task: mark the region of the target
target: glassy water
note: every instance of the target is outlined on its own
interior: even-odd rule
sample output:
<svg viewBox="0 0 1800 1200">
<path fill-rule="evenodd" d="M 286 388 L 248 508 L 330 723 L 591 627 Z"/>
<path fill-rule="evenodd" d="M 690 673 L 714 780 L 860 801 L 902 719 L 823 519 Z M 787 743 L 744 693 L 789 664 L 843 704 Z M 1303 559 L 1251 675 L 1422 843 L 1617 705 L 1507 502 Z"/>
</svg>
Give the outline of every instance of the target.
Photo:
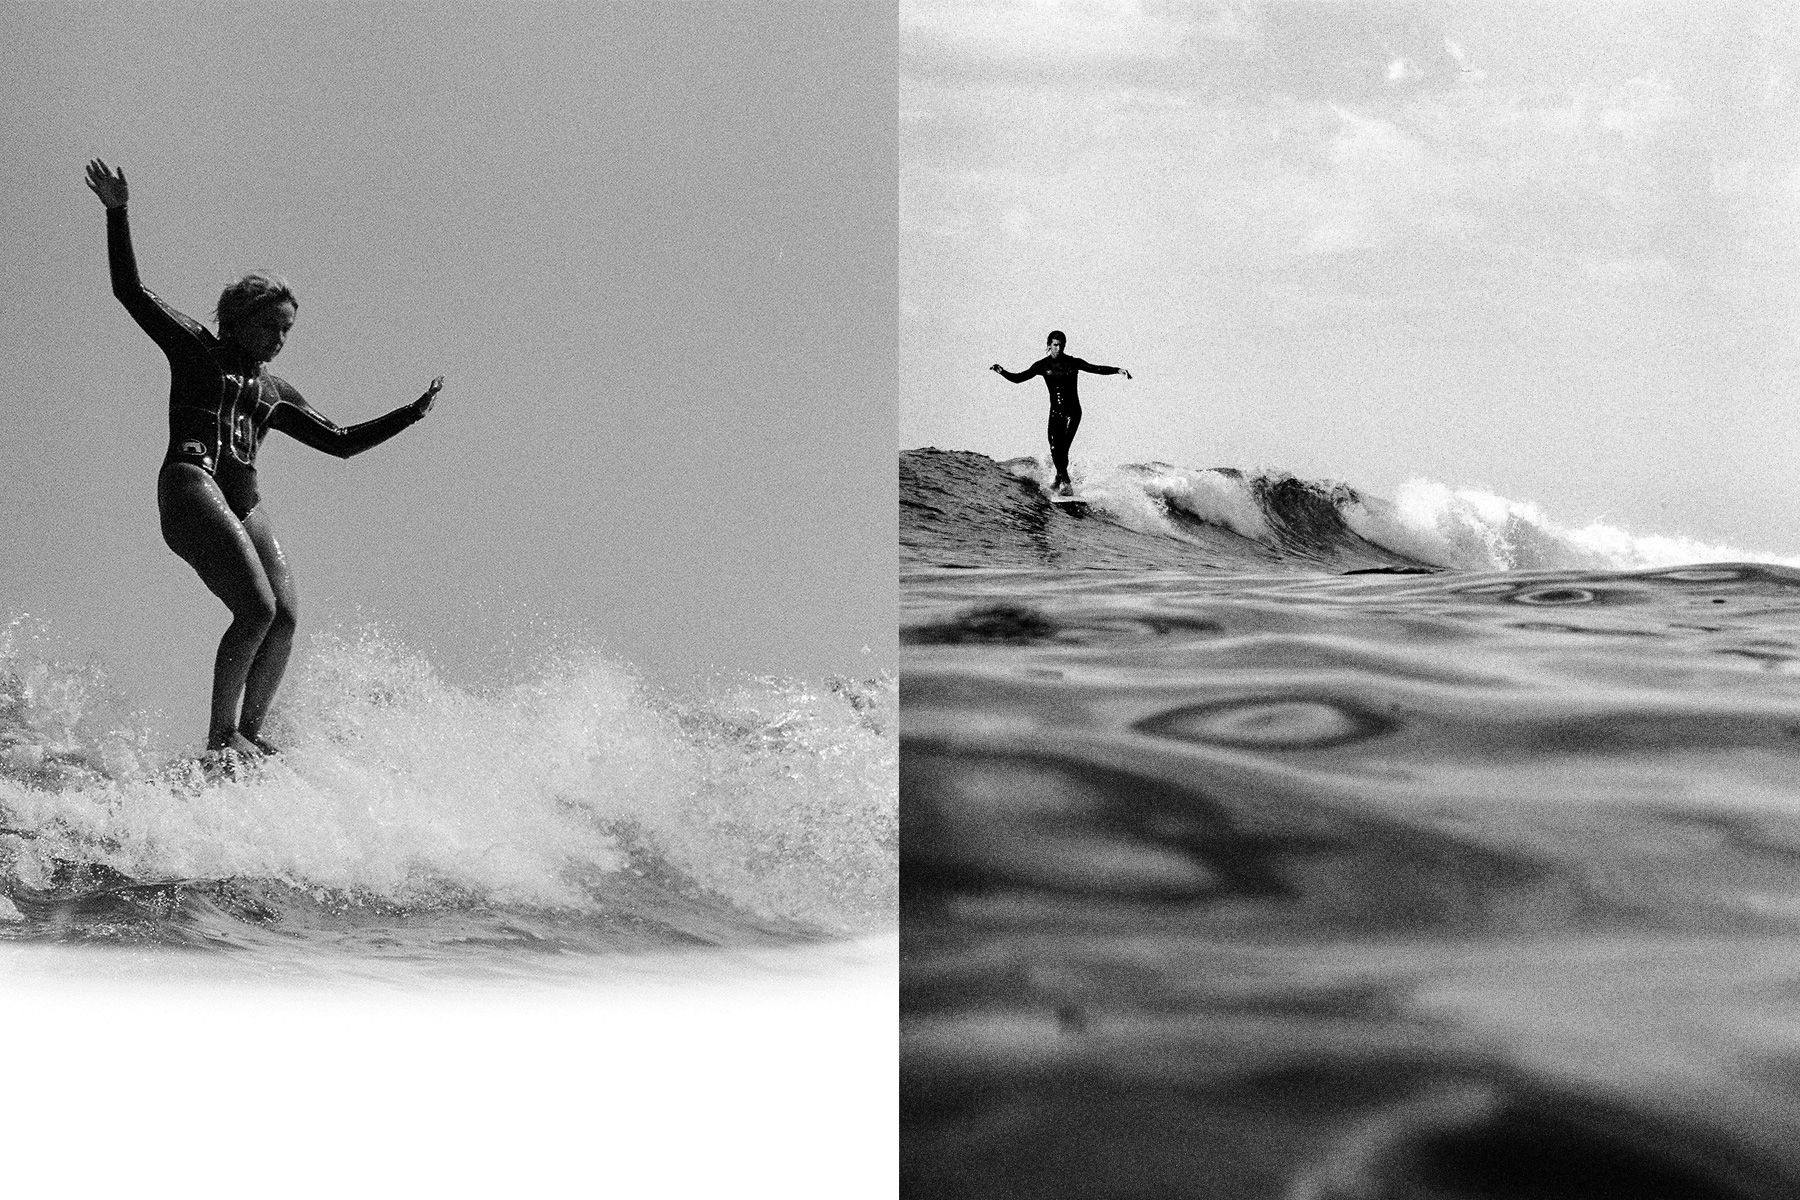
<svg viewBox="0 0 1800 1200">
<path fill-rule="evenodd" d="M 1800 572 L 1780 565 L 1712 562 L 1614 568 L 1412 571 L 1434 529 L 1415 529 L 1412 550 L 1321 529 L 1145 533 L 1097 501 L 1071 514 L 971 462 L 915 462 L 920 486 L 942 465 L 974 468 L 1024 519 L 1016 535 L 914 487 L 903 527 L 902 852 L 903 1183 L 921 1194 L 999 1197 L 1721 1197 L 1794 1195 L 1800 1169 Z M 951 527 L 966 517 L 1014 566 L 971 569 L 977 547 Z"/>
</svg>

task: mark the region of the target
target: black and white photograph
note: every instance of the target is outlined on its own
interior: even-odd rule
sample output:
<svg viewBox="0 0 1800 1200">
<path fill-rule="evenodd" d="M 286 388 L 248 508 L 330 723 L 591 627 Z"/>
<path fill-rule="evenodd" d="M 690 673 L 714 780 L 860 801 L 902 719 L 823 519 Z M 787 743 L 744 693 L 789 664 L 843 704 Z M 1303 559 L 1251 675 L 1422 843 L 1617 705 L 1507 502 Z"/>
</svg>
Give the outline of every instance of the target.
<svg viewBox="0 0 1800 1200">
<path fill-rule="evenodd" d="M 901 764 L 901 1194 L 920 1197 L 1280 1200 L 1793 1196 L 1800 1188 L 1800 502 L 1794 490 L 1800 426 L 1800 20 L 1781 3 L 901 0 L 898 43 Z"/>
<path fill-rule="evenodd" d="M 895 11 L 887 4 L 601 1 L 596 3 L 9 3 L 0 9 L 0 270 L 6 299 L 0 373 L 0 1008 L 13 1035 L 0 1126 L 21 1150 L 13 1187 L 75 1196 L 660 1195 L 882 1196 L 896 1189 L 897 735 L 894 424 L 896 271 Z"/>
<path fill-rule="evenodd" d="M 11 1036 L 0 1124 L 17 1146 L 13 1190 L 72 1196 L 757 1195 L 992 1200 L 1786 1200 L 1800 1189 L 1800 502 L 1800 16 L 1777 0 L 534 0 L 530 3 L 0 0 L 0 297 L 0 1011 Z"/>
</svg>

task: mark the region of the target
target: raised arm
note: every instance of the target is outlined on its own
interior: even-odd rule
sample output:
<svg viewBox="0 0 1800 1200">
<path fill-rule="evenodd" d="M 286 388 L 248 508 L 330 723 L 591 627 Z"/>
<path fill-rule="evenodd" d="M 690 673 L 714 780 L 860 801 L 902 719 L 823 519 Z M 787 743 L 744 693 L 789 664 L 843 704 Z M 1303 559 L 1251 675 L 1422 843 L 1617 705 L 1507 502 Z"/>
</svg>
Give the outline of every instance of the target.
<svg viewBox="0 0 1800 1200">
<path fill-rule="evenodd" d="M 345 459 L 381 444 L 418 421 L 430 410 L 444 382 L 441 376 L 432 380 L 427 390 L 416 400 L 379 417 L 347 428 L 338 426 L 313 409 L 290 384 L 283 380 L 275 380 L 282 400 L 271 416 L 270 425 L 314 449 Z"/>
<path fill-rule="evenodd" d="M 1024 371 L 1016 373 L 1007 370 L 997 363 L 991 365 L 990 370 L 999 374 L 1010 382 L 1017 383 L 1022 383 L 1040 374 L 1044 363 L 1040 360 Z"/>
<path fill-rule="evenodd" d="M 143 286 L 139 277 L 127 219 L 128 186 L 122 171 L 108 167 L 102 160 L 94 159 L 87 166 L 87 183 L 106 207 L 108 255 L 112 292 L 138 323 L 165 352 L 172 352 L 205 332 L 198 324 L 162 302 L 158 297 Z"/>
</svg>

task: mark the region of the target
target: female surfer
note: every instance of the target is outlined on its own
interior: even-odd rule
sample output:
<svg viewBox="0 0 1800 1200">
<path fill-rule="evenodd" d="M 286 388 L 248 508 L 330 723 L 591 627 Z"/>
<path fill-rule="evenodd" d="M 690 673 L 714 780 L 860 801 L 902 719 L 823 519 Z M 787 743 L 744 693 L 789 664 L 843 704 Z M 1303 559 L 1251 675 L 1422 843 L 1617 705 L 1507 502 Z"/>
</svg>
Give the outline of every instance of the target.
<svg viewBox="0 0 1800 1200">
<path fill-rule="evenodd" d="M 1129 371 L 1118 367 L 1092 364 L 1064 353 L 1067 339 L 1061 330 L 1053 330 L 1047 335 L 1045 356 L 1022 372 L 1013 373 L 996 363 L 989 368 L 1013 383 L 1020 383 L 1040 375 L 1047 385 L 1050 401 L 1048 432 L 1055 475 L 1051 490 L 1068 496 L 1074 492 L 1067 468 L 1069 451 L 1080 424 L 1082 413 L 1078 395 L 1077 378 L 1081 370 L 1100 375 L 1122 374 L 1128 380 L 1132 378 Z"/>
<path fill-rule="evenodd" d="M 216 307 L 217 335 L 162 301 L 140 283 L 127 218 L 128 187 L 124 174 L 95 158 L 86 168 L 87 183 L 106 207 L 108 257 L 113 294 L 168 357 L 171 371 L 170 442 L 158 478 L 157 492 L 162 538 L 230 609 L 232 619 L 219 644 L 215 661 L 207 750 L 248 756 L 275 752 L 260 732 L 287 665 L 296 623 L 297 599 L 293 578 L 266 511 L 259 507 L 254 457 L 268 429 L 275 428 L 316 449 L 345 458 L 377 445 L 421 419 L 429 411 L 444 381 L 438 376 L 417 400 L 368 422 L 342 429 L 316 412 L 289 383 L 267 372 L 266 365 L 282 348 L 296 321 L 297 299 L 283 279 L 252 273 L 225 288 Z"/>
</svg>

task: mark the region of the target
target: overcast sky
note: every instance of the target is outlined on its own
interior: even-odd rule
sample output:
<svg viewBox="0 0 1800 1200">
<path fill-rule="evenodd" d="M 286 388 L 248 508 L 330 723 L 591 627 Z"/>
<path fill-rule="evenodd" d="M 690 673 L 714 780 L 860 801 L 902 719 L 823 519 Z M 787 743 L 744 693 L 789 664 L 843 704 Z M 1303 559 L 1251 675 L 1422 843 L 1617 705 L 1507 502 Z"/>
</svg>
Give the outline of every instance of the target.
<svg viewBox="0 0 1800 1200">
<path fill-rule="evenodd" d="M 1388 494 L 1418 476 L 1538 503 L 1564 526 L 1602 518 L 1634 532 L 1684 534 L 1749 550 L 1800 552 L 1800 415 L 1794 402 L 1800 367 L 1800 40 L 1790 6 L 1776 3 L 1215 3 L 1204 0 L 903 0 L 900 21 L 900 443 L 1043 456 L 1043 386 L 1013 386 L 983 372 L 994 360 L 1018 370 L 1039 356 L 1049 328 L 1067 330 L 1070 352 L 1138 375 L 1086 383 L 1078 461 L 1270 466 Z"/>
<path fill-rule="evenodd" d="M 439 372 L 449 383 L 427 422 L 346 464 L 272 433 L 261 454 L 264 499 L 301 584 L 303 631 L 368 618 L 461 681 L 497 680 L 551 637 L 602 647 L 656 680 L 720 670 L 788 675 L 867 674 L 894 662 L 894 14 L 882 5 L 634 2 L 509 5 L 19 4 L 0 5 L 0 116 L 8 168 L 0 174 L 0 405 L 0 611 L 43 616 L 74 649 L 107 665 L 133 698 L 199 726 L 224 610 L 158 536 L 153 480 L 166 444 L 168 375 L 164 357 L 109 294 L 102 207 L 82 183 L 83 163 L 97 155 L 125 169 L 143 280 L 179 309 L 208 322 L 221 286 L 251 268 L 286 274 L 301 296 L 298 327 L 273 368 L 329 417 L 352 424 L 410 400 Z"/>
</svg>

